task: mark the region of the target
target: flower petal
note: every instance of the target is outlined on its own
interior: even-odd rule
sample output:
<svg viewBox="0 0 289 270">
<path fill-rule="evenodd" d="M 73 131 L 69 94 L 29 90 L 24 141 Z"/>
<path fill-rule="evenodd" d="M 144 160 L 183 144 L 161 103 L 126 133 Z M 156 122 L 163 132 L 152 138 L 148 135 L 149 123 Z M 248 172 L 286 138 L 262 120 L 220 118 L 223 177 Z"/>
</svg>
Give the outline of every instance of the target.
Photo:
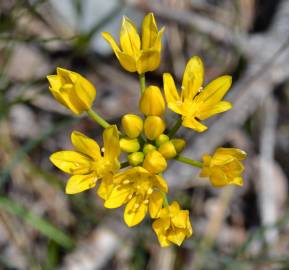
<svg viewBox="0 0 289 270">
<path fill-rule="evenodd" d="M 158 29 L 153 13 L 149 12 L 144 18 L 142 24 L 142 50 L 152 48 L 157 38 L 158 34 Z"/>
<path fill-rule="evenodd" d="M 136 70 L 136 61 L 134 57 L 125 53 L 120 50 L 112 36 L 108 33 L 107 32 L 103 32 L 102 35 L 110 45 L 112 48 L 122 67 L 128 71 L 131 72 L 135 72 Z"/>
<path fill-rule="evenodd" d="M 224 154 L 231 155 L 238 159 L 239 160 L 244 160 L 247 156 L 246 152 L 243 151 L 239 149 L 235 148 L 221 148 L 223 147 L 216 149 L 216 154 Z"/>
<path fill-rule="evenodd" d="M 175 84 L 173 77 L 168 73 L 164 73 L 163 77 L 164 91 L 167 103 L 168 103 L 168 107 L 173 111 L 179 114 L 181 114 L 181 103 L 182 103 L 176 87 Z"/>
<path fill-rule="evenodd" d="M 141 54 L 136 63 L 137 71 L 140 74 L 142 74 L 149 71 L 153 71 L 157 69 L 160 64 L 160 51 L 151 49 L 153 50 L 145 50 L 141 52 Z"/>
<path fill-rule="evenodd" d="M 163 201 L 163 197 L 161 193 L 156 191 L 152 193 L 149 199 L 149 210 L 151 218 L 157 218 L 162 207 Z"/>
<path fill-rule="evenodd" d="M 148 205 L 143 203 L 141 203 L 139 204 L 137 197 L 135 197 L 131 199 L 126 206 L 124 213 L 124 220 L 126 224 L 130 227 L 134 226 L 140 223 L 145 217 L 148 207 Z"/>
<path fill-rule="evenodd" d="M 104 157 L 112 161 L 116 161 L 114 160 L 117 159 L 120 154 L 120 148 L 118 130 L 116 126 L 117 125 L 111 125 L 104 130 L 103 135 L 104 149 L 105 149 L 104 153 Z"/>
<path fill-rule="evenodd" d="M 208 84 L 204 89 L 198 96 L 196 99 L 199 103 L 200 101 L 204 102 L 204 105 L 209 106 L 218 103 L 224 96 L 227 92 L 231 86 L 232 82 L 232 77 L 227 75 L 219 77 Z"/>
<path fill-rule="evenodd" d="M 121 186 L 117 185 L 112 190 L 104 204 L 105 207 L 108 208 L 117 208 L 124 204 L 127 200 L 129 196 L 131 193 L 131 189 L 128 187 Z"/>
<path fill-rule="evenodd" d="M 192 101 L 193 99 L 197 94 L 200 90 L 203 83 L 204 77 L 204 68 L 202 60 L 198 57 L 194 55 L 189 61 L 186 66 L 183 77 L 182 86 L 182 100 L 185 100 Z"/>
<path fill-rule="evenodd" d="M 184 117 L 183 120 L 182 125 L 185 127 L 190 128 L 198 132 L 202 132 L 208 129 L 207 128 L 207 127 L 198 121 L 193 117 Z"/>
<path fill-rule="evenodd" d="M 174 230 L 170 230 L 167 236 L 167 239 L 173 243 L 178 244 L 176 245 L 180 246 L 184 240 L 186 236 L 186 231 L 182 229 L 175 228 Z"/>
<path fill-rule="evenodd" d="M 109 196 L 110 195 L 113 188 L 114 187 L 112 179 L 113 179 L 111 174 L 107 174 L 102 178 L 101 182 L 97 191 L 97 193 L 103 200 L 107 200 Z"/>
<path fill-rule="evenodd" d="M 76 149 L 79 152 L 91 157 L 91 158 L 95 160 L 99 160 L 101 158 L 101 154 L 99 144 L 98 146 L 97 142 L 83 134 L 83 133 L 77 131 L 73 131 L 71 135 L 71 139 L 72 143 Z"/>
<path fill-rule="evenodd" d="M 124 15 L 122 22 L 122 24 L 120 32 L 120 42 L 123 52 L 131 56 L 136 57 L 140 50 L 140 38 L 137 32 L 137 28 L 131 20 L 125 16 Z"/>
<path fill-rule="evenodd" d="M 201 105 L 199 110 L 196 116 L 201 120 L 204 120 L 216 114 L 224 112 L 231 109 L 232 108 L 232 104 L 230 102 L 226 101 L 221 101 L 214 105 L 208 106 L 207 105 L 205 106 Z"/>
<path fill-rule="evenodd" d="M 86 156 L 75 151 L 61 151 L 54 153 L 50 156 L 50 160 L 56 167 L 65 172 L 71 174 L 86 174 L 90 172 L 91 170 L 91 160 L 87 157 Z"/>
<path fill-rule="evenodd" d="M 88 174 L 90 175 L 73 175 L 68 181 L 66 185 L 66 191 L 64 191 L 68 194 L 74 194 L 79 193 L 88 189 L 93 188 L 96 184 L 96 179 L 94 175 L 92 174 Z"/>
</svg>

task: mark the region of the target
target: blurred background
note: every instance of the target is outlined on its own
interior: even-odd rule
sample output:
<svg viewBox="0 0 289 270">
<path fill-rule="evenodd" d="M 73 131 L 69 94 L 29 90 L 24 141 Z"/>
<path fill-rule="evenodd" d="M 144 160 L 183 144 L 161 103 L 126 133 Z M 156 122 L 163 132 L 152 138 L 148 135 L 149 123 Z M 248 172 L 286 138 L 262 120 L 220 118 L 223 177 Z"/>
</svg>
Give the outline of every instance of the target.
<svg viewBox="0 0 289 270">
<path fill-rule="evenodd" d="M 113 0 L 0 0 L 0 252 L 0 269 L 61 269 L 65 270 L 128 269 L 158 269 L 162 270 L 183 269 L 249 269 L 289 269 L 289 213 L 288 200 L 289 152 L 289 0 L 132 0 L 123 1 Z M 135 228 L 128 229 L 122 219 L 122 209 L 114 210 L 104 209 L 102 202 L 95 194 L 94 190 L 71 196 L 64 194 L 64 187 L 68 176 L 54 168 L 47 158 L 56 150 L 71 148 L 69 137 L 72 130 L 77 129 L 101 142 L 101 130 L 90 119 L 73 117 L 68 110 L 56 103 L 48 90 L 47 74 L 54 74 L 57 66 L 64 67 L 81 73 L 93 82 L 98 91 L 94 109 L 109 121 L 119 123 L 122 113 L 136 113 L 139 88 L 137 76 L 124 71 L 101 36 L 101 31 L 109 31 L 117 40 L 122 16 L 127 15 L 140 26 L 143 16 L 150 11 L 154 12 L 159 26 L 166 26 L 163 42 L 163 56 L 160 68 L 155 72 L 147 74 L 147 82 L 162 86 L 162 72 L 171 72 L 180 84 L 186 61 L 193 55 L 201 56 L 206 66 L 206 82 L 221 74 L 232 74 L 234 83 L 226 98 L 234 103 L 234 109 L 207 122 L 211 128 L 201 135 L 182 128 L 179 133 L 189 141 L 184 155 L 197 159 L 221 145 L 238 147 L 245 150 L 249 156 L 246 161 L 245 184 L 242 188 L 229 187 L 220 189 L 212 189 L 206 180 L 198 179 L 198 171 L 193 168 L 173 163 L 165 175 L 170 187 L 169 200 L 178 200 L 184 209 L 190 209 L 194 235 L 181 246 L 161 249 L 148 219 Z"/>
</svg>

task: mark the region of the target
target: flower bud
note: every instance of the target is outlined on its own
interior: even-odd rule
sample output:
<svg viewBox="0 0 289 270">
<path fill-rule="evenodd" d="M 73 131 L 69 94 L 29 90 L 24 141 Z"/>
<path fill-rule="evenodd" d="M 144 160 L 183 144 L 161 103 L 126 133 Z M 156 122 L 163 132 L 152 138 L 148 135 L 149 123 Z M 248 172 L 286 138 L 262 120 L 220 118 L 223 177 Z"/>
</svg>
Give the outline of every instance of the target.
<svg viewBox="0 0 289 270">
<path fill-rule="evenodd" d="M 146 137 L 150 140 L 154 140 L 160 136 L 164 131 L 165 129 L 165 123 L 163 119 L 157 116 L 149 116 L 145 119 L 144 124 L 144 132 Z"/>
<path fill-rule="evenodd" d="M 177 154 L 177 152 L 175 148 L 173 143 L 171 141 L 167 141 L 160 145 L 159 149 L 158 150 L 166 159 L 170 159 L 175 157 Z"/>
<path fill-rule="evenodd" d="M 167 135 L 163 134 L 161 134 L 156 140 L 156 144 L 158 147 L 162 144 L 168 141 L 169 141 L 169 137 Z"/>
<path fill-rule="evenodd" d="M 142 163 L 144 159 L 144 153 L 142 152 L 136 152 L 129 154 L 128 157 L 129 164 L 132 166 L 136 166 Z"/>
<path fill-rule="evenodd" d="M 132 114 L 127 114 L 122 117 L 121 123 L 125 133 L 128 137 L 133 139 L 138 137 L 142 131 L 143 127 L 143 121 L 139 116 Z"/>
<path fill-rule="evenodd" d="M 185 140 L 176 138 L 177 139 L 172 139 L 171 141 L 174 145 L 177 152 L 178 153 L 182 152 L 186 144 Z"/>
<path fill-rule="evenodd" d="M 165 104 L 164 99 L 160 90 L 157 86 L 150 86 L 145 89 L 145 90 L 140 100 L 139 105 L 140 110 L 144 115 L 149 116 L 149 115 L 160 116 L 164 113 L 165 109 Z"/>
<path fill-rule="evenodd" d="M 149 152 L 153 150 L 156 150 L 156 147 L 154 145 L 150 144 L 145 144 L 143 148 L 143 152 L 145 155 Z"/>
<path fill-rule="evenodd" d="M 66 69 L 61 68 L 57 68 L 57 74 L 47 76 L 50 85 L 49 89 L 56 100 L 76 114 L 79 115 L 83 112 L 91 108 L 91 107 L 96 95 L 96 90 L 92 84 L 89 81 L 79 74 Z"/>
<path fill-rule="evenodd" d="M 136 152 L 140 149 L 140 145 L 137 139 L 123 138 L 121 139 L 120 140 L 120 147 L 122 151 L 127 152 Z"/>
<path fill-rule="evenodd" d="M 167 166 L 167 163 L 165 159 L 161 154 L 161 153 L 155 150 L 154 150 L 152 151 L 151 151 L 146 155 L 143 163 L 143 167 L 149 171 L 149 172 L 157 174 L 165 170 Z"/>
</svg>

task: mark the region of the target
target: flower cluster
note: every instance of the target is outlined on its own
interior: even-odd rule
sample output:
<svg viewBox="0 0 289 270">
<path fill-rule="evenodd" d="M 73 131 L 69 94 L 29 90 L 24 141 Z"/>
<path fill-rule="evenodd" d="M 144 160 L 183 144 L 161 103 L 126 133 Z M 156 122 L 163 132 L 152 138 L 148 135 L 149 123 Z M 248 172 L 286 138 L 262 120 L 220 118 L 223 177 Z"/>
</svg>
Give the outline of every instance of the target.
<svg viewBox="0 0 289 270">
<path fill-rule="evenodd" d="M 215 79 L 204 87 L 204 66 L 202 60 L 196 56 L 192 57 L 186 65 L 180 90 L 178 91 L 173 78 L 168 72 L 163 75 L 164 96 L 159 86 L 145 84 L 145 73 L 157 69 L 160 63 L 162 44 L 161 40 L 164 28 L 159 31 L 153 14 L 149 13 L 143 20 L 141 38 L 136 27 L 128 18 L 124 17 L 120 32 L 120 48 L 109 33 L 103 33 L 103 37 L 108 41 L 121 65 L 125 69 L 130 72 L 137 72 L 139 76 L 141 93 L 139 103 L 139 115 L 133 114 L 126 114 L 121 117 L 121 130 L 114 125 L 108 123 L 91 108 L 96 95 L 96 90 L 90 82 L 79 74 L 62 68 L 57 68 L 57 74 L 47 76 L 50 86 L 50 90 L 57 101 L 71 110 L 74 114 L 79 115 L 85 112 L 96 122 L 104 128 L 102 147 L 94 140 L 77 131 L 72 131 L 71 140 L 75 150 L 60 151 L 51 155 L 50 160 L 58 168 L 71 176 L 66 185 L 66 193 L 73 194 L 97 187 L 97 194 L 103 199 L 105 208 L 117 208 L 125 205 L 124 214 L 124 221 L 130 227 L 137 225 L 145 218 L 148 212 L 153 221 L 152 226 L 162 247 L 173 244 L 181 245 L 184 240 L 192 235 L 192 230 L 188 210 L 182 210 L 176 201 L 169 204 L 167 195 L 169 190 L 167 183 L 161 174 L 168 168 L 168 160 L 173 159 L 201 169 L 200 176 L 208 178 L 214 187 L 221 187 L 232 184 L 240 186 L 244 183 L 241 175 L 244 169 L 241 161 L 246 158 L 246 153 L 236 148 L 218 148 L 213 155 L 203 154 L 203 162 L 184 157 L 181 154 L 186 144 L 184 139 L 175 136 L 178 130 L 182 126 L 201 133 L 208 128 L 201 122 L 214 115 L 231 109 L 231 103 L 222 99 L 231 86 L 231 77 L 227 75 Z M 170 128 L 164 117 L 166 107 L 179 115 L 176 123 Z"/>
</svg>

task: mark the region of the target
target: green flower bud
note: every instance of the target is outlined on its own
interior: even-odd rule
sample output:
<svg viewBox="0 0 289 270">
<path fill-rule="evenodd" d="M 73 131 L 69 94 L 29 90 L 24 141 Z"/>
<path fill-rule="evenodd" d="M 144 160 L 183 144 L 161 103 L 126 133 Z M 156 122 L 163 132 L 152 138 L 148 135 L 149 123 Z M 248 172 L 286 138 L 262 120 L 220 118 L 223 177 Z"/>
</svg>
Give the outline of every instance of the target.
<svg viewBox="0 0 289 270">
<path fill-rule="evenodd" d="M 158 147 L 165 142 L 169 141 L 169 137 L 167 135 L 163 134 L 161 134 L 156 140 L 156 144 Z"/>
<path fill-rule="evenodd" d="M 144 159 L 144 153 L 142 152 L 136 152 L 129 154 L 128 157 L 129 164 L 132 166 L 136 166 L 142 163 Z"/>
<path fill-rule="evenodd" d="M 150 144 L 145 144 L 143 148 L 143 152 L 145 155 L 149 152 L 153 150 L 156 150 L 156 147 L 154 145 Z"/>
</svg>

